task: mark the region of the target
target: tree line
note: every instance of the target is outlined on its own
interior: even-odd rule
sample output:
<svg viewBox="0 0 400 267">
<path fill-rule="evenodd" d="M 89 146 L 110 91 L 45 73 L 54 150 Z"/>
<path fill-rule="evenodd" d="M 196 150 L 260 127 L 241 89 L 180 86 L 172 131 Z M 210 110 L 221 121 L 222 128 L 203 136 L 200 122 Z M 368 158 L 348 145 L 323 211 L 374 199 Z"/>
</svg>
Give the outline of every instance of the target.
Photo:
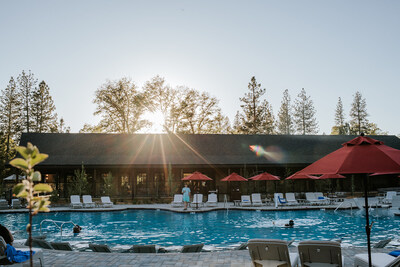
<svg viewBox="0 0 400 267">
<path fill-rule="evenodd" d="M 219 106 L 219 100 L 208 93 L 183 86 L 172 87 L 168 85 L 163 77 L 156 76 L 139 88 L 132 80 L 125 78 L 113 81 L 107 81 L 96 90 L 93 102 L 97 105 L 94 115 L 102 117 L 97 125 L 86 124 L 79 132 L 133 133 L 141 131 L 152 124 L 143 117 L 146 112 L 161 112 L 163 119 L 163 130 L 168 133 L 206 134 L 299 134 L 303 135 L 310 134 L 317 134 L 319 130 L 316 118 L 316 111 L 312 100 L 303 87 L 293 103 L 288 89 L 284 90 L 280 108 L 277 115 L 273 113 L 272 106 L 266 98 L 266 90 L 253 76 L 248 84 L 247 92 L 240 99 L 241 104 L 232 124 Z M 362 132 L 368 134 L 384 134 L 375 123 L 369 123 L 365 99 L 358 90 L 354 96 L 349 114 L 350 120 L 346 120 L 345 114 L 341 98 L 339 98 L 335 114 L 335 124 L 332 128 L 331 135 L 358 134 Z"/>
</svg>

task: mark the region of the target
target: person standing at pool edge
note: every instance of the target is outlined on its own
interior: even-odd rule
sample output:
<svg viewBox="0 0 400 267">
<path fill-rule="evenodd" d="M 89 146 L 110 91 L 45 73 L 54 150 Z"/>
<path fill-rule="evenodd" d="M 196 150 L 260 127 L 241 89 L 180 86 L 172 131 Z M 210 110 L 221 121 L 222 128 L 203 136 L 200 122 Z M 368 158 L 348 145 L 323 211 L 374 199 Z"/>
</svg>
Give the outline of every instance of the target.
<svg viewBox="0 0 400 267">
<path fill-rule="evenodd" d="M 191 192 L 189 187 L 185 184 L 183 189 L 182 190 L 183 198 L 184 206 L 184 210 L 187 210 L 188 203 L 190 200 L 190 192 Z"/>
</svg>

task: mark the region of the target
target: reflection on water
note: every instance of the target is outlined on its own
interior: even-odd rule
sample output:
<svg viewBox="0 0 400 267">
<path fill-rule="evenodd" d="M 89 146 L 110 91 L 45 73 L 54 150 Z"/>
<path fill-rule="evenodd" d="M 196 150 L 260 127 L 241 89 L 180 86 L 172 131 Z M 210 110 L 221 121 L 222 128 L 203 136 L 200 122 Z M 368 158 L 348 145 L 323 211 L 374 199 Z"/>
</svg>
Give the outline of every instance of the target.
<svg viewBox="0 0 400 267">
<path fill-rule="evenodd" d="M 59 230 L 52 224 L 43 224 L 43 232 L 47 235 L 49 240 L 65 241 L 81 245 L 90 242 L 105 243 L 111 246 L 129 246 L 135 244 L 155 244 L 167 247 L 198 243 L 204 243 L 208 246 L 219 248 L 229 248 L 253 238 L 274 238 L 288 240 L 295 239 L 296 241 L 314 239 L 332 240 L 341 238 L 344 246 L 351 245 L 366 246 L 366 239 L 364 230 L 365 218 L 362 212 L 346 211 L 339 212 L 314 210 L 308 211 L 264 211 L 260 212 L 231 210 L 202 213 L 186 214 L 152 210 L 133 210 L 118 212 L 72 212 L 42 213 L 34 217 L 33 231 L 39 235 L 40 223 L 43 219 L 50 219 L 62 221 L 71 221 L 82 226 L 83 230 L 78 236 L 74 237 L 72 233 L 72 225 L 65 225 L 62 237 Z M 374 223 L 372 231 L 372 242 L 388 237 L 398 238 L 400 219 L 387 210 L 374 210 L 371 214 L 371 219 Z M 0 214 L 0 223 L 8 227 L 14 232 L 16 239 L 26 238 L 25 228 L 28 221 L 27 213 L 20 214 Z M 295 223 L 293 229 L 285 226 L 291 218 Z"/>
</svg>

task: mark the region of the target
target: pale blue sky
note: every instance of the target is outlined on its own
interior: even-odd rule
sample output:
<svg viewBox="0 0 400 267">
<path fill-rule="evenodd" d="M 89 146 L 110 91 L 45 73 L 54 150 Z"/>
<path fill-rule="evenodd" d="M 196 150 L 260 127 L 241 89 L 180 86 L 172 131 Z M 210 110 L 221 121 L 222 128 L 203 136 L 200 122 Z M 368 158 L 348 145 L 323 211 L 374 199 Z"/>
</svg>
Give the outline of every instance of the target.
<svg viewBox="0 0 400 267">
<path fill-rule="evenodd" d="M 209 92 L 218 98 L 223 111 L 232 120 L 240 104 L 239 98 L 245 94 L 250 77 L 254 75 L 267 91 L 267 96 L 276 115 L 279 109 L 283 91 L 288 88 L 293 101 L 303 86 L 314 102 L 321 133 L 330 133 L 338 97 L 342 97 L 347 116 L 355 92 L 359 90 L 366 99 L 370 122 L 376 122 L 381 129 L 392 134 L 400 134 L 399 106 L 400 56 L 400 2 L 394 0 L 372 1 L 368 0 L 356 1 L 341 0 L 329 1 L 266 1 L 171 1 L 167 0 L 157 1 L 100 1 L 0 1 L 0 89 L 5 88 L 11 76 L 17 76 L 23 70 L 31 70 L 39 80 L 45 80 L 49 85 L 59 114 L 75 133 L 86 123 L 94 124 L 100 119 L 93 116 L 95 106 L 92 102 L 95 90 L 107 79 L 118 79 L 124 76 L 130 77 L 140 86 L 157 74 L 163 76 L 171 86 L 183 85 Z"/>
</svg>

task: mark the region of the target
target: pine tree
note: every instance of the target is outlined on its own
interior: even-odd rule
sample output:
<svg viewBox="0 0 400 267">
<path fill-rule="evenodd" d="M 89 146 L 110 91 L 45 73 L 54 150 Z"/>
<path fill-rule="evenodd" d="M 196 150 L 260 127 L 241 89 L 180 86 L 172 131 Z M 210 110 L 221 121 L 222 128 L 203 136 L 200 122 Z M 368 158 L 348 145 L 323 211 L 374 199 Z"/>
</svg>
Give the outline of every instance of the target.
<svg viewBox="0 0 400 267">
<path fill-rule="evenodd" d="M 366 106 L 366 102 L 365 98 L 363 98 L 361 93 L 358 90 L 354 96 L 353 101 L 353 102 L 351 106 L 350 115 L 351 120 L 350 121 L 350 130 L 352 134 L 356 134 L 358 135 L 362 133 L 367 131 L 369 122 L 367 118 L 369 115 L 367 112 Z"/>
<path fill-rule="evenodd" d="M 304 135 L 309 134 L 316 134 L 318 131 L 318 124 L 315 117 L 315 109 L 313 105 L 313 102 L 307 94 L 303 87 L 295 101 L 294 110 L 294 120 L 296 131 L 300 134 Z"/>
<path fill-rule="evenodd" d="M 345 116 L 344 112 L 343 105 L 341 98 L 339 97 L 335 112 L 335 126 L 332 127 L 332 131 L 331 134 L 336 135 L 344 135 L 349 134 L 349 126 L 347 122 L 345 120 Z"/>
<path fill-rule="evenodd" d="M 17 86 L 15 80 L 11 76 L 9 83 L 6 88 L 2 90 L 2 94 L 0 100 L 0 128 L 1 132 L 5 135 L 6 139 L 6 153 L 8 154 L 10 151 L 10 147 L 12 143 L 18 143 L 19 136 L 21 129 L 21 123 L 20 116 L 21 104 L 18 97 Z"/>
<path fill-rule="evenodd" d="M 30 70 L 26 75 L 25 71 L 21 71 L 23 72 L 18 76 L 17 81 L 17 86 L 19 93 L 20 97 L 20 101 L 22 105 L 21 114 L 20 118 L 22 121 L 22 131 L 30 132 L 31 130 L 32 119 L 31 116 L 31 106 L 32 92 L 38 80 L 34 76 Z"/>
<path fill-rule="evenodd" d="M 263 134 L 261 133 L 272 134 L 274 131 L 274 121 L 272 109 L 267 100 L 262 101 L 261 97 L 265 94 L 266 90 L 261 88 L 261 84 L 257 83 L 256 79 L 253 75 L 248 85 L 249 92 L 244 94 L 246 95 L 239 100 L 243 103 L 241 106 L 242 110 L 243 111 L 239 112 L 238 121 L 235 131 L 240 133 L 251 134 Z"/>
<path fill-rule="evenodd" d="M 31 127 L 34 132 L 42 133 L 47 132 L 58 132 L 57 118 L 57 114 L 55 112 L 56 108 L 55 107 L 54 102 L 50 94 L 50 90 L 47 84 L 43 80 L 39 85 L 37 89 L 32 92 L 31 110 L 32 118 L 32 123 Z"/>
<path fill-rule="evenodd" d="M 278 121 L 277 126 L 279 135 L 280 134 L 284 134 L 289 135 L 294 133 L 293 123 L 292 112 L 291 100 L 288 89 L 286 89 L 283 94 L 283 98 L 282 98 L 280 110 L 278 114 Z"/>
</svg>

